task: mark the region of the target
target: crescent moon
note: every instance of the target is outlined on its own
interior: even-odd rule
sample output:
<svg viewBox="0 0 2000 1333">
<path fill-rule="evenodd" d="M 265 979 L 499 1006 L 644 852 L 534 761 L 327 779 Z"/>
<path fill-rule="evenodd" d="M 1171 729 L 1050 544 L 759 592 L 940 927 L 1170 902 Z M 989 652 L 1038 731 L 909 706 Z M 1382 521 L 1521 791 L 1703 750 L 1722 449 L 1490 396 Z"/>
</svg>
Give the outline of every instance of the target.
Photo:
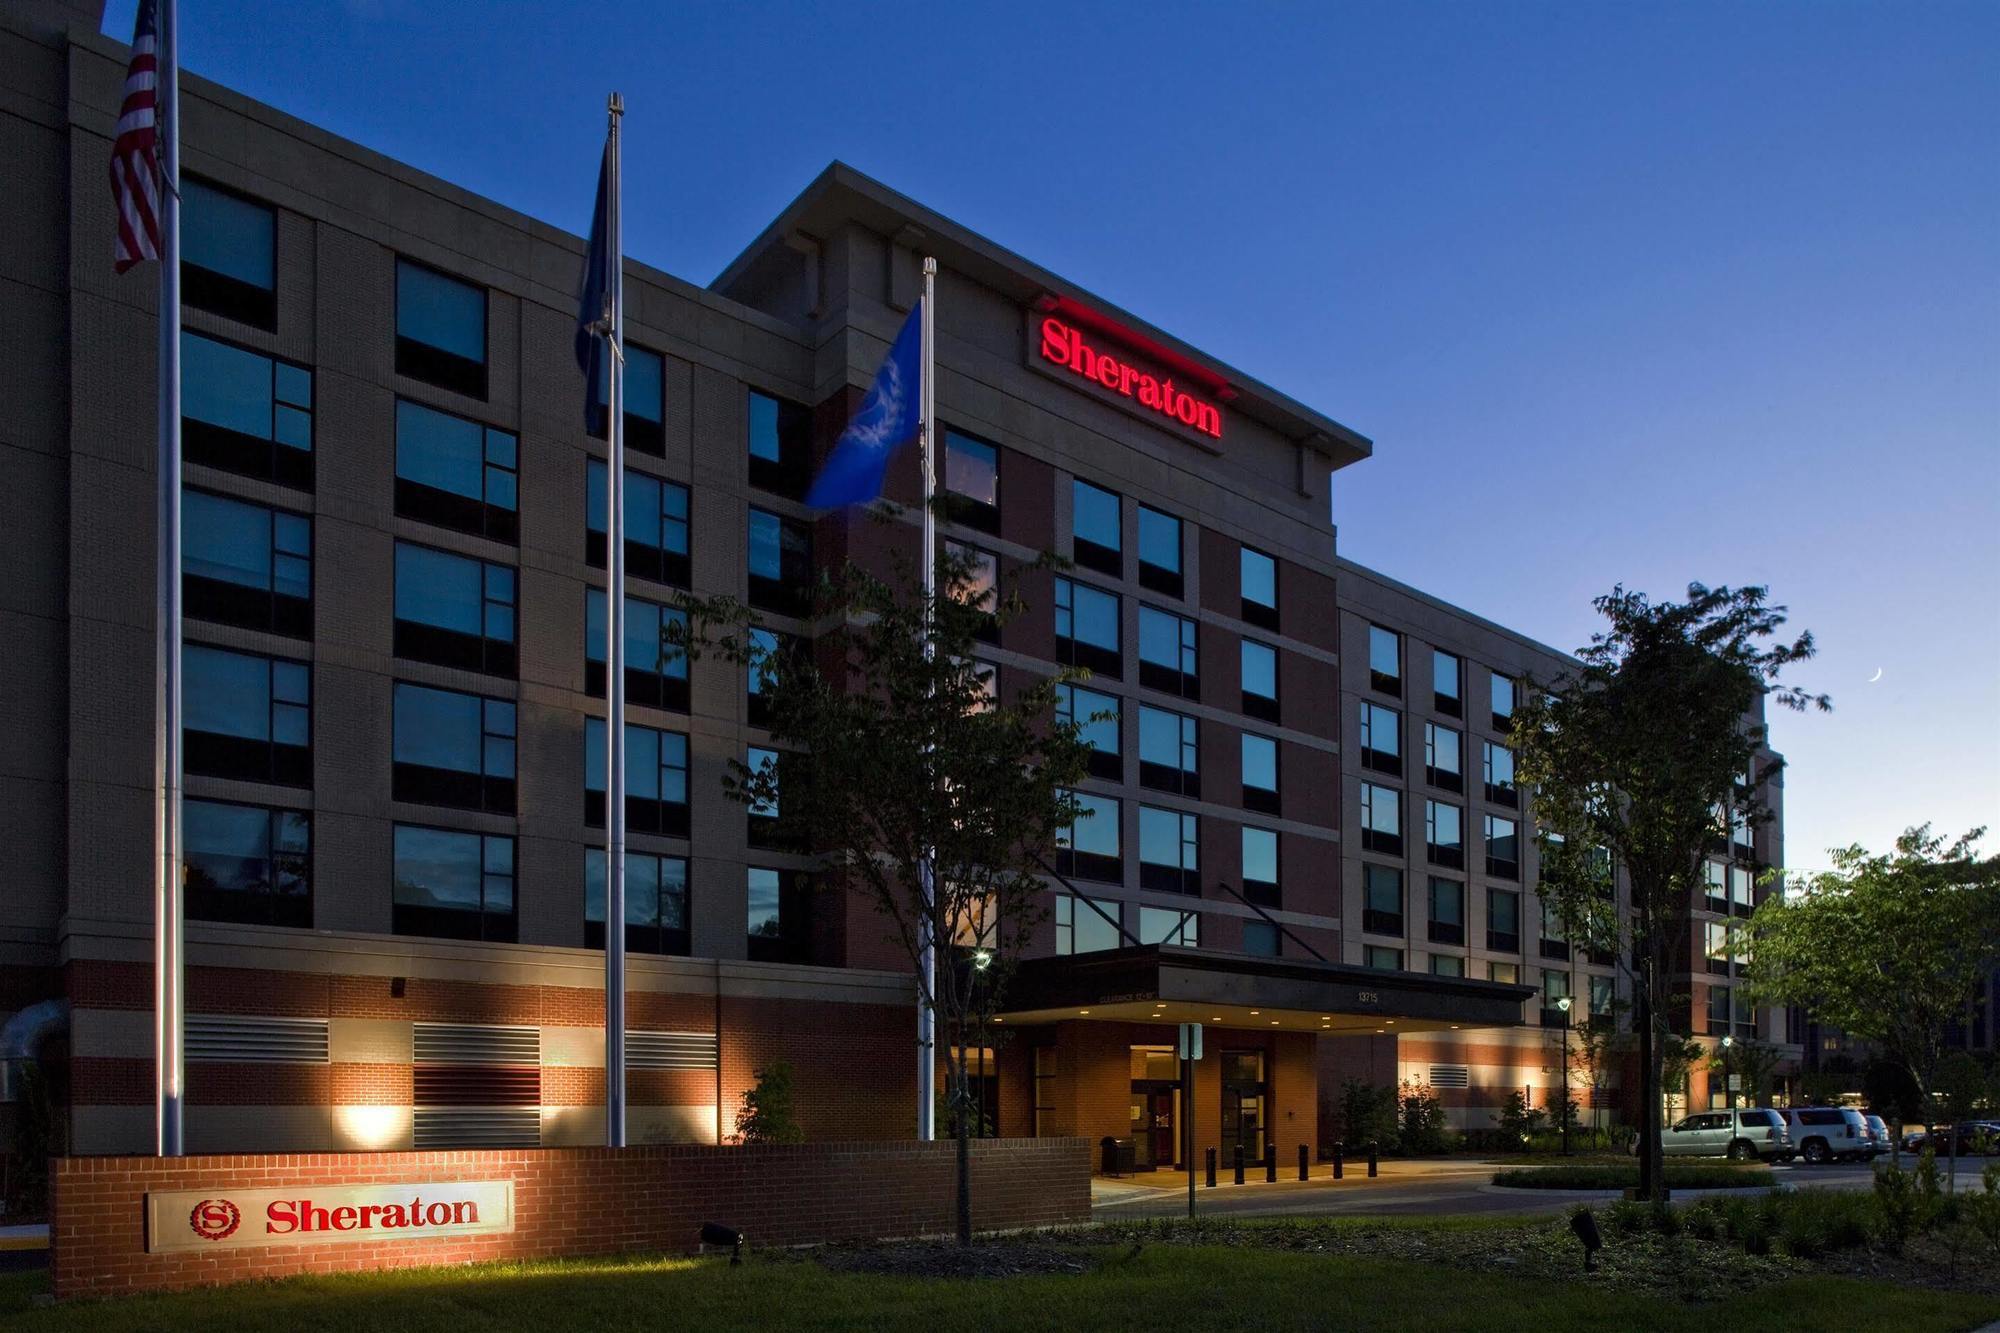
<svg viewBox="0 0 2000 1333">
<path fill-rule="evenodd" d="M 1883 673 L 1883 669 L 1878 667 L 1873 676 L 1869 678 L 1868 683 L 1874 683 L 1879 681 L 1882 677 Z"/>
</svg>

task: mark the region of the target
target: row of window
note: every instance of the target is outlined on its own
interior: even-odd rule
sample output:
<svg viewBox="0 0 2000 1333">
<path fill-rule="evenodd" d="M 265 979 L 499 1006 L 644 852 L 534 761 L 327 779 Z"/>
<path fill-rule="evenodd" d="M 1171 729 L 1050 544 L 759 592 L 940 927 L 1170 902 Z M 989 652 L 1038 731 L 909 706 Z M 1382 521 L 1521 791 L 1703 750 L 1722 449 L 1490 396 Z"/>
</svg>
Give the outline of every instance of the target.
<svg viewBox="0 0 2000 1333">
<path fill-rule="evenodd" d="M 1138 808 L 1140 887 L 1161 892 L 1200 895 L 1199 817 L 1191 813 L 1142 804 Z M 1123 883 L 1124 859 L 1122 828 L 1123 802 L 1117 798 L 1072 792 L 1080 808 L 1077 820 L 1057 837 L 1057 870 L 1068 878 Z M 1240 829 L 1242 895 L 1250 901 L 1267 907 L 1281 902 L 1279 836 L 1274 830 L 1244 824 Z"/>
<path fill-rule="evenodd" d="M 1371 771 L 1397 777 L 1404 776 L 1403 715 L 1397 710 L 1365 700 L 1359 702 L 1359 754 L 1361 766 Z M 1424 725 L 1424 763 L 1426 783 L 1441 790 L 1462 793 L 1465 789 L 1464 760 L 1465 737 L 1463 731 L 1428 721 Z M 1518 808 L 1520 798 L 1515 778 L 1515 755 L 1509 747 L 1491 740 L 1481 742 L 1483 793 L 1489 803 Z"/>
<path fill-rule="evenodd" d="M 1124 571 L 1123 500 L 1118 494 L 1079 478 L 1072 480 L 1073 561 L 1079 566 L 1122 579 Z M 1146 505 L 1137 505 L 1136 542 L 1138 580 L 1143 588 L 1178 598 L 1185 595 L 1182 520 Z M 1240 616 L 1246 622 L 1276 631 L 1279 627 L 1276 559 L 1248 545 L 1240 548 L 1239 584 Z"/>
<path fill-rule="evenodd" d="M 1404 637 L 1395 631 L 1372 623 L 1369 627 L 1368 659 L 1371 690 L 1399 698 L 1404 695 Z M 1433 711 L 1451 717 L 1465 717 L 1465 661 L 1458 656 L 1433 647 Z M 1510 725 L 1516 702 L 1517 683 L 1512 677 L 1490 670 L 1490 711 L 1492 728 L 1504 732 Z"/>
<path fill-rule="evenodd" d="M 307 812 L 189 798 L 183 812 L 188 915 L 189 919 L 306 928 L 312 927 L 312 816 Z M 398 823 L 393 830 L 392 930 L 403 935 L 513 942 L 517 939 L 516 847 L 514 837 Z M 626 937 L 629 950 L 663 954 L 688 953 L 688 861 L 683 857 L 626 852 Z M 746 871 L 747 933 L 752 958 L 798 957 L 801 894 L 809 887 L 798 873 L 751 866 Z M 600 949 L 604 941 L 607 855 L 601 848 L 585 851 L 585 944 Z"/>
<path fill-rule="evenodd" d="M 1403 795 L 1398 790 L 1363 781 L 1360 787 L 1360 844 L 1363 850 L 1394 856 L 1404 855 Z M 1426 845 L 1432 864 L 1464 869 L 1465 857 L 1462 808 L 1450 803 L 1427 800 L 1425 804 Z M 1514 818 L 1490 814 L 1483 816 L 1483 846 L 1485 873 L 1496 878 L 1520 879 L 1520 822 Z"/>
<path fill-rule="evenodd" d="M 1195 799 L 1202 796 L 1198 718 L 1143 703 L 1138 709 L 1139 785 Z M 1076 725 L 1081 738 L 1089 748 L 1088 771 L 1094 776 L 1122 782 L 1124 774 L 1121 732 L 1123 705 L 1118 697 L 1076 685 L 1058 686 L 1057 716 Z M 1273 814 L 1279 813 L 1279 745 L 1274 738 L 1244 731 L 1239 735 L 1241 800 L 1245 808 Z"/>
</svg>

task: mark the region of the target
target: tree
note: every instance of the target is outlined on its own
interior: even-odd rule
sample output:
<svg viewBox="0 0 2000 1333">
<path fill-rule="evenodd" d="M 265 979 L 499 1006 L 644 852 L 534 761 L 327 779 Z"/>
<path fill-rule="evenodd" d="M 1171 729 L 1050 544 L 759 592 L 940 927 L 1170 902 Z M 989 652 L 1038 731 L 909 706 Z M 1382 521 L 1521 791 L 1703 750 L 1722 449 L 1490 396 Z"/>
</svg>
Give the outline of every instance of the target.
<svg viewBox="0 0 2000 1333">
<path fill-rule="evenodd" d="M 792 1089 L 793 1070 L 788 1062 L 780 1060 L 757 1071 L 757 1084 L 743 1092 L 736 1127 L 736 1139 L 743 1144 L 797 1144 L 805 1141 L 805 1134 L 796 1119 Z"/>
<path fill-rule="evenodd" d="M 1610 1078 L 1620 1062 L 1627 1045 L 1625 1037 L 1618 1029 L 1617 1017 L 1628 1007 L 1621 1001 L 1614 1001 L 1611 1014 L 1602 1016 L 1592 1015 L 1589 1021 L 1577 1028 L 1572 1065 L 1587 1091 L 1583 1100 L 1593 1109 L 1603 1105 Z M 1592 1115 L 1593 1129 L 1602 1130 L 1602 1124 Z"/>
<path fill-rule="evenodd" d="M 1719 1046 L 1710 1052 L 1707 1069 L 1721 1080 L 1734 1075 L 1741 1090 L 1740 1104 L 1753 1107 L 1784 1057 L 1775 1046 L 1756 1040 L 1737 1040 L 1729 1049 L 1726 1056 Z"/>
<path fill-rule="evenodd" d="M 1879 1057 L 1870 1060 L 1862 1069 L 1861 1084 L 1864 1100 L 1871 1109 L 1883 1115 L 1892 1126 L 1897 1128 L 1906 1123 L 1920 1122 L 1923 1112 L 1921 1094 L 1907 1068 L 1898 1061 Z"/>
<path fill-rule="evenodd" d="M 1964 1015 L 1969 997 L 2000 960 L 2000 857 L 1981 858 L 1976 850 L 1983 828 L 1948 843 L 1924 825 L 1905 832 L 1891 854 L 1873 855 L 1857 845 L 1832 851 L 1833 869 L 1793 878 L 1783 894 L 1763 902 L 1748 925 L 1754 944 L 1747 976 L 1757 1002 L 1803 1006 L 1822 1022 L 1876 1043 L 1884 1056 L 1902 1065 L 1916 1085 L 1923 1119 L 1928 1127 L 1935 1119 L 1938 1075 L 1949 1025 Z"/>
<path fill-rule="evenodd" d="M 944 1042 L 952 1125 L 958 1148 L 957 1231 L 962 1245 L 971 1238 L 969 1052 L 1001 996 L 1011 962 L 1044 914 L 1043 858 L 1082 813 L 1070 790 L 1085 774 L 1088 750 L 1076 722 L 1056 717 L 1058 691 L 1069 675 L 1033 675 L 1017 690 L 1000 695 L 991 668 L 976 661 L 984 636 L 1025 610 L 1019 591 L 949 551 L 938 559 L 936 593 L 927 595 L 905 561 L 886 579 L 851 565 L 818 581 L 812 599 L 816 622 L 826 626 L 810 652 L 775 650 L 750 609 L 730 598 L 677 598 L 688 619 L 667 631 L 669 647 L 695 658 L 712 652 L 755 671 L 773 739 L 788 757 L 775 764 L 733 762 L 723 789 L 754 812 L 774 816 L 785 840 L 818 856 L 829 880 L 864 893 L 913 964 L 921 1000 L 933 1006 Z M 925 930 L 938 947 L 934 978 L 920 966 Z"/>
<path fill-rule="evenodd" d="M 1685 1096 L 1688 1089 L 1689 1074 L 1695 1063 L 1703 1055 L 1703 1047 L 1690 1037 L 1669 1031 L 1660 1041 L 1661 1077 L 1661 1096 Z"/>
<path fill-rule="evenodd" d="M 1828 700 L 1777 683 L 1783 669 L 1814 654 L 1811 636 L 1769 643 L 1785 622 L 1784 608 L 1768 605 L 1765 588 L 1709 588 L 1694 583 L 1685 602 L 1655 602 L 1621 586 L 1593 603 L 1608 622 L 1567 672 L 1552 680 L 1533 680 L 1511 723 L 1518 781 L 1531 791 L 1543 848 L 1542 896 L 1572 939 L 1618 956 L 1631 973 L 1641 1078 L 1640 1195 L 1662 1199 L 1662 1056 L 1671 1010 L 1668 946 L 1701 883 L 1701 861 L 1732 807 L 1740 823 L 1754 825 L 1770 818 L 1756 791 L 1777 769 L 1771 760 L 1755 771 L 1764 740 L 1759 704 L 1828 708 Z M 1619 869 L 1628 880 L 1629 909 L 1616 911 L 1614 884 Z"/>
</svg>

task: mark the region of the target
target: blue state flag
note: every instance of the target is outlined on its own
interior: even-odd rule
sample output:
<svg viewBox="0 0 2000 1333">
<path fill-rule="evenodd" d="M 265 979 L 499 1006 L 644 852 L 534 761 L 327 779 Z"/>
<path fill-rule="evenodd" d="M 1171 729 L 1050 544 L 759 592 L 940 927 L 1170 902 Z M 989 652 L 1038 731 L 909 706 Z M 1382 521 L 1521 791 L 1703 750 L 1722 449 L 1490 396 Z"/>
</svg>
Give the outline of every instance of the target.
<svg viewBox="0 0 2000 1333">
<path fill-rule="evenodd" d="M 814 508 L 835 508 L 870 502 L 881 494 L 886 467 L 894 451 L 918 435 L 921 409 L 922 304 L 920 300 L 910 313 L 861 404 L 805 499 Z"/>
<path fill-rule="evenodd" d="M 587 428 L 595 430 L 602 416 L 607 366 L 605 362 L 607 343 L 614 330 L 613 293 L 618 258 L 612 255 L 608 231 L 609 179 L 611 168 L 611 145 L 607 139 L 604 159 L 601 165 L 581 281 L 575 339 L 576 358 L 586 380 L 585 420 Z"/>
</svg>

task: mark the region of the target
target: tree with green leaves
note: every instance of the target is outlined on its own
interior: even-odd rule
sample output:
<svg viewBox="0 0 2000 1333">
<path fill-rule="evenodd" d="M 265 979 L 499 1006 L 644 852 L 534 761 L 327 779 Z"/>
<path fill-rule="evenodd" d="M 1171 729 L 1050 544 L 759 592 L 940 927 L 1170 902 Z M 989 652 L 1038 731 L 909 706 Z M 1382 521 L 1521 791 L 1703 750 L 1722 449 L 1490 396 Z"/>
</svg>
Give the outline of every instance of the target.
<svg viewBox="0 0 2000 1333">
<path fill-rule="evenodd" d="M 1771 1044 L 1752 1039 L 1748 1040 L 1734 1040 L 1726 1052 L 1719 1044 L 1709 1052 L 1708 1070 L 1718 1081 L 1711 1086 L 1727 1086 L 1723 1081 L 1730 1076 L 1735 1077 L 1741 1090 L 1740 1096 L 1732 1100 L 1725 1093 L 1725 1101 L 1732 1105 L 1745 1107 L 1754 1106 L 1784 1058 L 1782 1052 Z"/>
<path fill-rule="evenodd" d="M 1749 922 L 1752 947 L 1747 981 L 1758 1003 L 1803 1006 L 1820 1021 L 1877 1044 L 1883 1055 L 1903 1066 L 1916 1086 L 1924 1123 L 1936 1120 L 1939 1073 L 1949 1024 L 1963 1017 L 1975 989 L 2000 961 L 2000 857 L 1978 855 L 1983 828 L 1948 842 L 1923 825 L 1906 831 L 1890 854 L 1870 854 L 1858 845 L 1832 851 L 1832 869 L 1790 878 L 1783 894 L 1766 899 Z"/>
<path fill-rule="evenodd" d="M 758 1070 L 756 1084 L 743 1092 L 736 1127 L 736 1140 L 746 1144 L 796 1144 L 805 1142 L 804 1131 L 797 1121 L 792 1087 L 793 1071 L 789 1062 L 781 1060 Z"/>
<path fill-rule="evenodd" d="M 932 1004 L 943 1043 L 952 1126 L 958 1145 L 957 1230 L 962 1244 L 971 1238 L 969 1141 L 975 1107 L 968 1073 L 1013 961 L 1045 913 L 1044 857 L 1082 812 L 1070 789 L 1085 775 L 1088 751 L 1075 721 L 1057 717 L 1058 691 L 1069 675 L 1032 675 L 1003 696 L 990 666 L 976 660 L 987 634 L 1026 609 L 1018 589 L 947 548 L 938 561 L 935 593 L 927 594 L 905 561 L 887 578 L 853 566 L 820 577 L 811 599 L 818 632 L 811 651 L 777 649 L 750 609 L 730 597 L 677 599 L 688 620 L 668 630 L 668 647 L 694 658 L 713 653 L 755 671 L 781 762 L 733 765 L 723 782 L 727 795 L 775 821 L 784 840 L 819 857 L 827 884 L 865 894 L 917 974 L 920 1001 Z M 934 977 L 920 963 L 926 934 L 938 943 Z"/>
<path fill-rule="evenodd" d="M 1552 680 L 1533 680 L 1511 723 L 1518 781 L 1531 793 L 1542 851 L 1541 896 L 1573 940 L 1618 956 L 1631 973 L 1641 1078 L 1640 1193 L 1646 1199 L 1664 1198 L 1661 1128 L 1664 1053 L 1672 1007 L 1669 947 L 1701 883 L 1703 857 L 1730 817 L 1752 827 L 1770 818 L 1756 793 L 1777 767 L 1764 754 L 1763 705 L 1829 708 L 1828 700 L 1779 683 L 1782 671 L 1815 652 L 1810 634 L 1778 639 L 1787 615 L 1762 589 L 1692 586 L 1685 601 L 1657 601 L 1620 586 L 1593 603 L 1608 623 L 1579 654 L 1575 665 Z M 1625 909 L 1619 911 L 1613 887 L 1621 870 L 1629 891 Z"/>
</svg>

